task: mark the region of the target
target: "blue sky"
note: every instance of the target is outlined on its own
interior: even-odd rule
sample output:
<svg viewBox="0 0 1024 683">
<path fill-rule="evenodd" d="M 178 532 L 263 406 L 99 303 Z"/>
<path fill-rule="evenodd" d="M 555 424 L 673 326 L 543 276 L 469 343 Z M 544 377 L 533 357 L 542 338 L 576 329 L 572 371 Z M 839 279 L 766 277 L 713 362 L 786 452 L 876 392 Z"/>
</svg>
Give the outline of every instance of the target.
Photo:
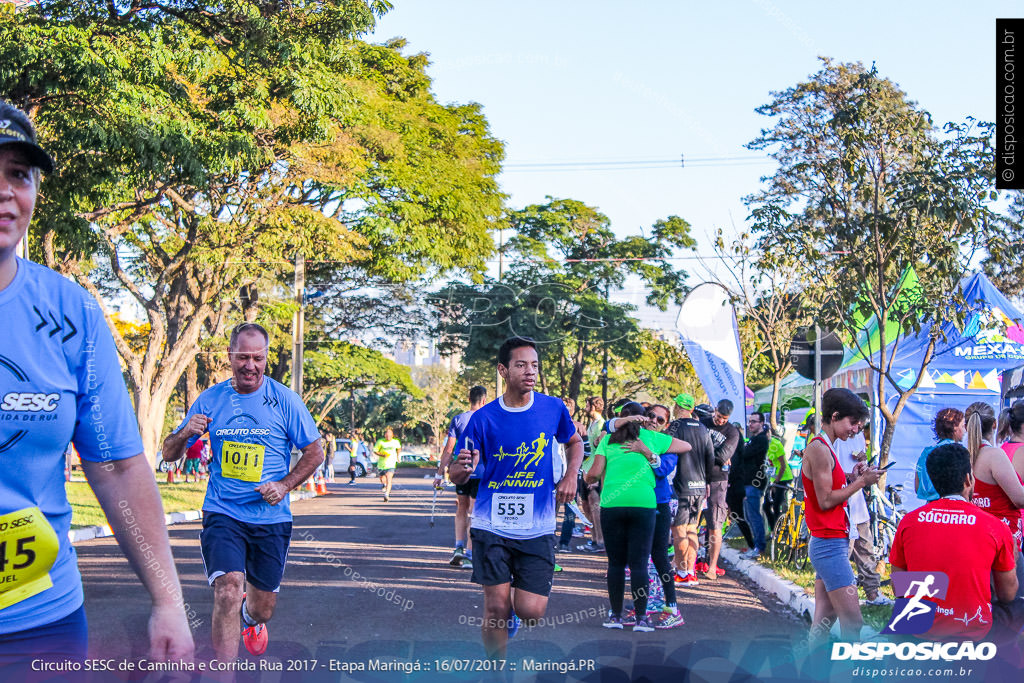
<svg viewBox="0 0 1024 683">
<path fill-rule="evenodd" d="M 741 197 L 758 189 L 760 176 L 772 173 L 772 164 L 756 160 L 731 160 L 645 170 L 522 171 L 515 165 L 577 161 L 664 160 L 756 156 L 742 146 L 770 122 L 753 110 L 770 99 L 770 92 L 792 86 L 819 69 L 819 54 L 843 61 L 875 62 L 881 74 L 896 82 L 940 124 L 970 116 L 990 121 L 994 118 L 995 18 L 1020 15 L 1020 3 L 880 2 L 834 5 L 825 3 L 748 0 L 726 3 L 580 1 L 394 0 L 394 9 L 381 19 L 371 41 L 403 36 L 409 41 L 406 53 L 429 52 L 435 93 L 442 102 L 481 102 L 494 134 L 506 143 L 507 167 L 500 180 L 513 208 L 544 201 L 546 195 L 579 199 L 608 214 L 618 234 L 637 234 L 658 219 L 674 214 L 689 220 L 705 254 L 715 229 L 742 228 L 747 214 Z M 691 274 L 691 285 L 702 280 L 697 263 L 681 261 Z M 669 319 L 647 312 L 643 317 L 658 326 Z"/>
</svg>

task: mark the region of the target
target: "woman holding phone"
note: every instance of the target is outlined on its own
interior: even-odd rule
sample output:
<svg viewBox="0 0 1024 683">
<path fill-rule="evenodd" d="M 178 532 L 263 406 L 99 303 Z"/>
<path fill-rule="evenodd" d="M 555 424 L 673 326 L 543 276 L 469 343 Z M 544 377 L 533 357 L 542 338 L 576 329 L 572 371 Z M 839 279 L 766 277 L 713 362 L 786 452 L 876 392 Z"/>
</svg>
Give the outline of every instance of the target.
<svg viewBox="0 0 1024 683">
<path fill-rule="evenodd" d="M 815 612 L 811 632 L 819 637 L 828 632 L 829 625 L 838 617 L 842 638 L 846 640 L 858 639 L 863 623 L 856 590 L 849 589 L 857 583 L 849 559 L 849 522 L 846 510 L 848 499 L 878 481 L 882 471 L 862 463 L 854 467 L 855 478 L 847 484 L 847 478 L 835 453 L 834 444 L 839 439 L 847 439 L 854 435 L 868 417 L 868 411 L 863 401 L 848 389 L 833 388 L 825 392 L 822 401 L 822 431 L 808 443 L 804 451 L 801 475 L 805 496 L 805 514 L 810 536 L 808 554 L 816 573 L 815 588 Z"/>
</svg>

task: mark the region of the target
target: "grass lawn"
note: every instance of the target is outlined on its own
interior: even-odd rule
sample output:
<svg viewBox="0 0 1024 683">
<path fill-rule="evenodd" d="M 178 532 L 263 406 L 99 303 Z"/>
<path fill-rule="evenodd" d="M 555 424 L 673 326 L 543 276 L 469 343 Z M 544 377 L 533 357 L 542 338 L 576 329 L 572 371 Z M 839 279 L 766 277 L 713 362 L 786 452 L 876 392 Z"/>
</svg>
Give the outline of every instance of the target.
<svg viewBox="0 0 1024 683">
<path fill-rule="evenodd" d="M 804 590 L 807 595 L 813 597 L 814 591 L 814 571 L 808 560 L 805 570 L 801 570 L 782 562 L 774 562 L 765 555 L 757 562 L 763 566 L 770 569 L 781 578 L 791 581 Z M 866 624 L 879 631 L 886 626 L 891 617 L 892 606 L 876 606 L 862 605 L 861 610 Z M 879 566 L 882 585 L 879 592 L 892 600 L 894 596 L 890 582 L 889 566 L 886 562 Z M 724 539 L 730 547 L 739 550 L 746 548 L 746 542 L 741 538 Z"/>
<path fill-rule="evenodd" d="M 106 519 L 100 506 L 87 483 L 81 477 L 75 477 L 72 482 L 67 482 L 65 486 L 68 498 L 71 503 L 73 512 L 72 521 L 72 528 L 76 528 L 107 524 Z M 195 483 L 181 483 L 169 484 L 159 477 L 157 481 L 163 503 L 165 513 L 201 509 L 206 489 L 206 480 Z"/>
</svg>

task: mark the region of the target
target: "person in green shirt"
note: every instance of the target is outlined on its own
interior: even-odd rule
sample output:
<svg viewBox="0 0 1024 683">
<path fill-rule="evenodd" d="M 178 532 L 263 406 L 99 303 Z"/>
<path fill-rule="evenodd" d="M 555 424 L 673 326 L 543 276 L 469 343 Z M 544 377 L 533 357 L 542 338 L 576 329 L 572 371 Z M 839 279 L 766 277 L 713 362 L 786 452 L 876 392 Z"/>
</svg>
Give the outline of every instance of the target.
<svg viewBox="0 0 1024 683">
<path fill-rule="evenodd" d="M 763 510 L 768 523 L 768 535 L 772 534 L 775 524 L 787 502 L 788 492 L 787 486 L 792 484 L 793 474 L 786 455 L 785 448 L 780 438 L 772 430 L 766 459 L 771 472 L 773 472 L 763 506 Z"/>
<path fill-rule="evenodd" d="M 692 449 L 689 444 L 663 433 L 641 428 L 641 421 L 623 421 L 616 430 L 602 439 L 594 456 L 594 462 L 584 479 L 590 482 L 602 480 L 602 495 L 600 503 L 600 514 L 608 561 L 607 584 L 611 609 L 603 627 L 621 629 L 626 565 L 630 568 L 631 591 L 636 617 L 634 631 L 653 631 L 646 617 L 649 580 L 648 567 L 657 512 L 654 469 L 660 464 L 660 455 L 667 453 L 684 454 Z M 620 415 L 624 417 L 646 415 L 642 404 L 631 402 L 622 407 Z"/>
<path fill-rule="evenodd" d="M 382 486 L 384 501 L 389 502 L 394 473 L 401 450 L 401 442 L 394 437 L 394 432 L 391 427 L 387 427 L 384 434 L 384 438 L 377 440 L 373 448 L 374 454 L 378 456 L 377 467 L 379 476 Z"/>
</svg>

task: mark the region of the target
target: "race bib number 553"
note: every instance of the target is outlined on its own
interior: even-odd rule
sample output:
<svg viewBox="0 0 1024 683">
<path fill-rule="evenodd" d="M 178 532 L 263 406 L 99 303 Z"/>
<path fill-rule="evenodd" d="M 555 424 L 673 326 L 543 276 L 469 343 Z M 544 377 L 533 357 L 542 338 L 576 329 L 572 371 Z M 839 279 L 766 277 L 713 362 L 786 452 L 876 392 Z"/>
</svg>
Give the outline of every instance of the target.
<svg viewBox="0 0 1024 683">
<path fill-rule="evenodd" d="M 38 507 L 30 507 L 0 516 L 0 610 L 22 601 L 53 586 L 49 573 L 57 557 L 59 544 L 56 533 Z"/>
<path fill-rule="evenodd" d="M 534 496 L 529 494 L 494 493 L 491 500 L 491 523 L 493 528 L 500 529 L 527 529 L 533 527 L 533 508 Z"/>
<path fill-rule="evenodd" d="M 260 482 L 262 475 L 265 447 L 260 444 L 243 443 L 224 441 L 222 445 L 221 464 L 221 473 L 223 477 L 249 482 Z"/>
</svg>

